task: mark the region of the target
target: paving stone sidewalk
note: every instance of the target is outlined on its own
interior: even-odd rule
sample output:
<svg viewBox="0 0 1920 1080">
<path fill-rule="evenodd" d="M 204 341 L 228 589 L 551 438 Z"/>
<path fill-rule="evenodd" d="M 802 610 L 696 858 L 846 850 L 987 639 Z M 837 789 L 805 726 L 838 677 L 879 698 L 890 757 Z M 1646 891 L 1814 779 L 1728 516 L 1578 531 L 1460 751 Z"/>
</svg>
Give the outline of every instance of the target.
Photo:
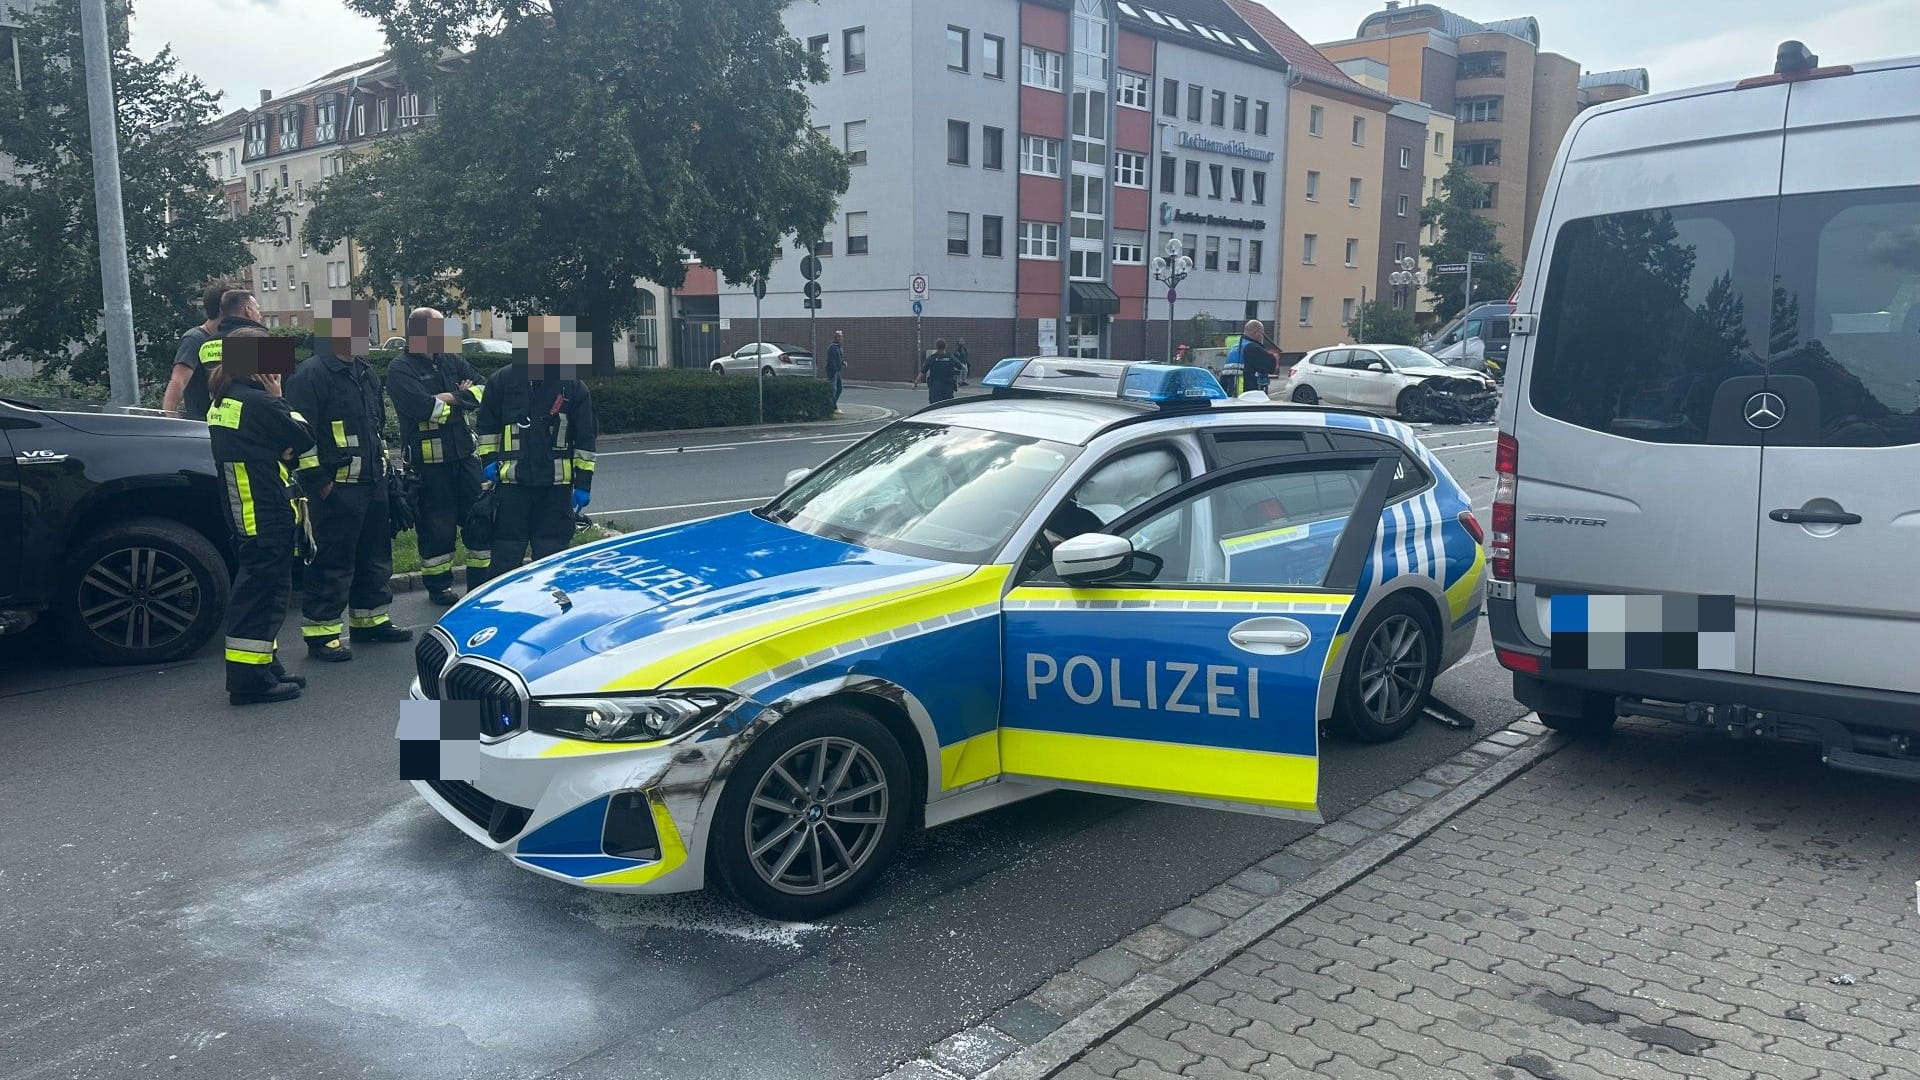
<svg viewBox="0 0 1920 1080">
<path fill-rule="evenodd" d="M 1569 744 L 1412 846 L 1139 1014 L 1060 1068 L 1038 1072 L 1065 1080 L 1296 1076 L 1574 1080 L 1777 1077 L 1920 1078 L 1920 916 L 1915 910 L 1920 861 L 1920 789 L 1824 769 L 1808 748 L 1732 743 L 1699 731 L 1625 721 L 1612 740 Z"/>
</svg>

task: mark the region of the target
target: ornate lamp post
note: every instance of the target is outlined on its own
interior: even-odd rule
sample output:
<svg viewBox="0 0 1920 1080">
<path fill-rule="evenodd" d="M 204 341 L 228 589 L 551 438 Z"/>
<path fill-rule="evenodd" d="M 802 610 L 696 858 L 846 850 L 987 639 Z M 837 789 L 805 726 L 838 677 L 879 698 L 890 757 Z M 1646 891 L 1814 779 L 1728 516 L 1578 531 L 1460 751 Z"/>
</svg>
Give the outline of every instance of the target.
<svg viewBox="0 0 1920 1080">
<path fill-rule="evenodd" d="M 1173 307 L 1177 297 L 1177 286 L 1192 272 L 1194 265 L 1192 258 L 1184 254 L 1184 249 L 1179 237 L 1170 237 L 1165 247 L 1165 256 L 1156 256 L 1151 265 L 1151 273 L 1154 279 L 1167 286 L 1167 362 L 1171 365 L 1173 348 Z"/>
<path fill-rule="evenodd" d="M 1418 264 L 1416 259 L 1410 256 L 1399 260 L 1396 265 L 1400 268 L 1390 274 L 1388 280 L 1393 286 L 1417 288 L 1423 287 L 1428 279 L 1426 273 L 1417 269 Z"/>
</svg>

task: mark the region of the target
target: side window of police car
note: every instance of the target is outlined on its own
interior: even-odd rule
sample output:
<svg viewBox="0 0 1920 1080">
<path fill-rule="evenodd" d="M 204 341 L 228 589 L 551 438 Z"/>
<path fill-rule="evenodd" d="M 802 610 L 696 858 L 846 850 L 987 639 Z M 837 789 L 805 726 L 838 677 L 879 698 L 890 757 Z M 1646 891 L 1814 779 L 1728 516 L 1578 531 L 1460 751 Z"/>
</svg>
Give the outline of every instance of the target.
<svg viewBox="0 0 1920 1080">
<path fill-rule="evenodd" d="M 1387 501 L 1390 505 L 1425 489 L 1432 481 L 1424 468 L 1403 452 L 1397 462 L 1392 485 L 1389 489 Z M 1378 451 L 1398 448 L 1389 441 L 1358 434 L 1330 431 L 1325 434 L 1335 451 Z"/>
<path fill-rule="evenodd" d="M 1094 468 L 1049 516 L 1028 557 L 1028 572 L 1046 569 L 1053 547 L 1063 540 L 1089 532 L 1097 532 L 1132 509 L 1189 479 L 1185 457 L 1175 447 L 1162 444 L 1123 451 Z"/>
<path fill-rule="evenodd" d="M 1324 581 L 1340 537 L 1368 482 L 1373 466 L 1368 461 L 1279 474 L 1258 473 L 1209 488 L 1128 529 L 1126 535 L 1153 575 L 1142 582 L 1160 585 L 1233 585 L 1259 587 L 1317 587 Z"/>
</svg>

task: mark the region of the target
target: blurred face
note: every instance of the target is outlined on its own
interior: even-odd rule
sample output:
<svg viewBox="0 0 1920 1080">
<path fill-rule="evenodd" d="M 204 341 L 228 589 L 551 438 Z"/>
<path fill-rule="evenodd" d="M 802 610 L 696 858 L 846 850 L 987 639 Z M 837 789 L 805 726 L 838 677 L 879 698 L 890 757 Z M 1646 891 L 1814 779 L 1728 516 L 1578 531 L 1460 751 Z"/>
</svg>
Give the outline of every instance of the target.
<svg viewBox="0 0 1920 1080">
<path fill-rule="evenodd" d="M 409 320 L 408 351 L 418 354 L 451 353 L 460 351 L 458 322 L 435 313 L 428 317 Z"/>
<path fill-rule="evenodd" d="M 355 356 L 357 342 L 368 338 L 371 334 L 371 306 L 367 300 L 334 300 L 331 305 L 329 317 L 315 319 L 314 336 L 316 348 L 324 346 L 330 354 L 339 357 Z"/>
<path fill-rule="evenodd" d="M 573 378 L 592 366 L 592 340 L 590 330 L 581 330 L 574 316 L 535 315 L 528 317 L 513 330 L 513 341 L 517 357 L 524 357 L 531 378 Z"/>
</svg>

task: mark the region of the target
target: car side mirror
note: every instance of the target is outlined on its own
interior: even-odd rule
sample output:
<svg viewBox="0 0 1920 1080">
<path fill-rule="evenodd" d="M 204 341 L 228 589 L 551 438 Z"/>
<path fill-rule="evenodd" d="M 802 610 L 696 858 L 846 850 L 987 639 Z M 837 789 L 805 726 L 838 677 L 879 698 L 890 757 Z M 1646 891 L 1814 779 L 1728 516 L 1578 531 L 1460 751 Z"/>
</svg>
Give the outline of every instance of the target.
<svg viewBox="0 0 1920 1080">
<path fill-rule="evenodd" d="M 1125 538 L 1099 533 L 1085 533 L 1064 540 L 1052 550 L 1052 566 L 1055 574 L 1065 581 L 1076 582 L 1098 581 L 1124 572 L 1133 564 L 1134 546 Z"/>
<path fill-rule="evenodd" d="M 786 475 L 784 481 L 785 487 L 790 488 L 796 485 L 810 475 L 813 469 L 805 468 L 798 468 L 789 471 Z"/>
<path fill-rule="evenodd" d="M 1368 363 L 1366 370 L 1373 372 L 1379 372 L 1383 373 L 1388 370 L 1387 366 L 1381 361 L 1373 361 Z"/>
</svg>

